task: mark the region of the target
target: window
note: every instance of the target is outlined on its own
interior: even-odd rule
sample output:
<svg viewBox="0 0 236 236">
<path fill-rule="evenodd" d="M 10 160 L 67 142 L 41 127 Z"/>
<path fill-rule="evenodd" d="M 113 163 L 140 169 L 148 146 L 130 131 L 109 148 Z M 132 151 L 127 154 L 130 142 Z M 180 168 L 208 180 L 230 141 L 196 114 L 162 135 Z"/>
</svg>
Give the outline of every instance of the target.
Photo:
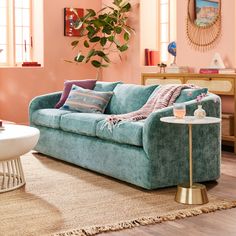
<svg viewBox="0 0 236 236">
<path fill-rule="evenodd" d="M 1 34 L 0 41 L 0 48 L 2 52 L 0 54 L 0 63 L 6 63 L 7 57 L 7 0 L 1 0 L 0 3 L 0 36 Z"/>
<path fill-rule="evenodd" d="M 164 62 L 168 61 L 168 50 L 167 52 L 168 43 L 170 42 L 169 31 L 169 0 L 160 0 L 160 15 L 159 13 L 160 18 L 159 22 L 161 23 L 159 24 L 160 30 L 160 45 L 161 57 L 161 61 L 165 61 Z"/>
<path fill-rule="evenodd" d="M 176 0 L 159 0 L 159 42 L 160 56 L 160 60 L 163 62 L 170 62 L 170 55 L 167 50 L 169 42 L 177 40 L 176 39 Z"/>
<path fill-rule="evenodd" d="M 33 48 L 32 41 L 32 22 L 31 15 L 32 4 L 31 0 L 0 0 L 0 48 L 2 51 L 0 54 L 0 64 L 3 65 L 11 65 L 11 66 L 15 65 L 20 64 L 24 61 L 30 61 L 32 58 L 32 46 Z"/>
<path fill-rule="evenodd" d="M 31 1 L 29 0 L 14 0 L 15 4 L 14 5 L 14 11 L 15 21 L 14 25 L 15 41 L 15 63 L 19 63 L 23 61 L 30 61 L 31 59 L 32 40 L 31 29 Z"/>
</svg>

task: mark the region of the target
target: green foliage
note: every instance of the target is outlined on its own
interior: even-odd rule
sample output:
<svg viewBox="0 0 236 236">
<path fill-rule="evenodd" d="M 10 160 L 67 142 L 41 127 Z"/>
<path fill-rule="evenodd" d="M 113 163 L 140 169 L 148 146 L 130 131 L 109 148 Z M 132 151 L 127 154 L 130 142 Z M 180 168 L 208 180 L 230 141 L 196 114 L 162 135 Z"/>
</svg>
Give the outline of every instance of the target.
<svg viewBox="0 0 236 236">
<path fill-rule="evenodd" d="M 95 68 L 107 67 L 111 62 L 110 57 L 112 53 L 118 53 L 121 59 L 121 53 L 125 52 L 129 48 L 128 44 L 134 29 L 127 24 L 128 14 L 131 9 L 131 4 L 126 0 L 114 0 L 111 6 L 106 6 L 96 13 L 93 9 L 87 9 L 86 13 L 83 17 L 78 19 L 75 23 L 75 28 L 80 30 L 80 34 L 79 39 L 72 42 L 71 44 L 73 48 L 79 48 L 79 54 L 74 59 L 75 62 L 80 63 L 91 63 Z M 85 47 L 90 51 L 86 54 L 82 52 Z"/>
</svg>

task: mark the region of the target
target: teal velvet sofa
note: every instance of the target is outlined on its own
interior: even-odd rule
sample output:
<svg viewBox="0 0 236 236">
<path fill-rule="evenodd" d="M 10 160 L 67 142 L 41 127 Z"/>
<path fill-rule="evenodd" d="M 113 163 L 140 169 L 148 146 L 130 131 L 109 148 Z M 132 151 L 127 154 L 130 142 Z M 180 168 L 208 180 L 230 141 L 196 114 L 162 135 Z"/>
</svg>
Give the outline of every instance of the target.
<svg viewBox="0 0 236 236">
<path fill-rule="evenodd" d="M 188 157 L 189 153 L 188 144 L 188 130 L 186 126 L 161 123 L 160 117 L 171 116 L 173 112 L 173 107 L 168 107 L 157 111 L 153 113 L 145 120 L 137 122 L 127 122 L 115 127 L 111 133 L 106 127 L 102 128 L 105 117 L 111 114 L 116 114 L 125 113 L 136 110 L 143 106 L 152 93 L 156 89 L 157 85 L 150 86 L 132 85 L 118 83 L 98 82 L 93 90 L 102 91 L 113 91 L 114 93 L 112 98 L 106 109 L 105 114 L 80 113 L 57 109 L 53 108 L 61 96 L 61 92 L 52 93 L 36 97 L 31 101 L 29 109 L 30 119 L 31 126 L 37 127 L 40 131 L 40 138 L 35 150 L 39 152 L 84 168 L 104 174 L 146 189 L 153 189 L 178 185 L 176 184 L 188 181 Z M 219 123 L 210 125 L 193 126 L 193 180 L 199 182 L 217 180 L 220 175 L 221 141 L 220 128 Z M 203 108 L 206 110 L 208 116 L 220 117 L 221 111 L 221 102 L 219 97 L 213 94 L 209 94 L 202 101 Z M 192 115 L 197 106 L 196 100 L 189 100 L 183 90 L 177 101 L 186 101 L 187 114 Z"/>
</svg>

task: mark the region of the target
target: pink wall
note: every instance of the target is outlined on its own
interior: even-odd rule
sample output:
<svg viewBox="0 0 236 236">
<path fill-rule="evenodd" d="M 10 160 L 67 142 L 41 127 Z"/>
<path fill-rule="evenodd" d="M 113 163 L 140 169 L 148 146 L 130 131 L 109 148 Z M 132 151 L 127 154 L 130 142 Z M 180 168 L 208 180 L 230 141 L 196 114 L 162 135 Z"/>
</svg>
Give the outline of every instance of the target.
<svg viewBox="0 0 236 236">
<path fill-rule="evenodd" d="M 118 58 L 114 58 L 113 62 L 114 62 L 110 67 L 103 70 L 103 77 L 102 77 L 104 81 L 122 81 L 128 83 L 134 83 L 139 84 L 140 82 L 140 72 L 141 74 L 140 67 L 140 25 L 139 0 L 131 0 L 132 8 L 132 12 L 130 15 L 130 20 L 129 24 L 135 29 L 135 34 L 130 44 L 130 47 L 127 53 L 123 54 L 123 59 L 121 63 Z M 109 0 L 102 0 L 103 4 L 109 4 L 113 1 Z"/>
<path fill-rule="evenodd" d="M 221 55 L 227 67 L 236 67 L 236 31 L 235 27 L 236 17 L 236 1 L 232 0 L 222 1 L 222 33 L 220 38 L 216 47 L 204 53 L 192 49 L 188 43 L 186 36 L 186 26 L 187 6 L 188 0 L 176 0 L 177 2 L 177 64 L 189 66 L 194 72 L 198 72 L 200 67 L 208 67 L 210 64 L 215 52 L 219 52 Z M 136 31 L 135 37 L 127 54 L 127 58 L 122 63 L 118 63 L 103 71 L 103 80 L 108 81 L 117 80 L 121 80 L 127 83 L 140 83 L 140 75 L 142 71 L 145 72 L 144 68 L 140 67 L 140 56 L 142 56 L 142 51 L 140 47 L 140 38 L 144 38 L 144 36 L 140 34 L 140 21 L 145 21 L 145 18 L 140 19 L 140 14 L 136 8 L 133 15 L 132 23 Z M 103 0 L 102 3 L 110 3 L 112 0 Z M 158 71 L 154 68 L 151 68 L 153 72 Z M 136 3 L 140 1 L 134 1 L 131 3 Z"/>
<path fill-rule="evenodd" d="M 96 70 L 87 65 L 76 65 L 64 62 L 64 59 L 73 59 L 73 53 L 69 43 L 74 39 L 63 36 L 63 7 L 71 7 L 92 8 L 96 10 L 101 9 L 101 0 L 92 1 L 84 0 L 69 0 L 71 1 L 61 0 L 54 1 L 48 0 L 44 0 L 44 68 L 0 68 L 0 86 L 1 90 L 0 95 L 0 118 L 10 120 L 19 123 L 28 123 L 28 106 L 31 99 L 38 95 L 55 91 L 62 90 L 63 86 L 63 81 L 67 79 L 90 79 L 96 77 Z"/>
<path fill-rule="evenodd" d="M 222 33 L 217 46 L 214 48 L 206 52 L 199 52 L 191 48 L 188 43 L 186 36 L 186 24 L 187 0 L 178 0 L 177 3 L 177 64 L 179 65 L 188 66 L 194 69 L 195 72 L 198 72 L 200 67 L 206 67 L 210 65 L 213 56 L 215 52 L 219 52 L 222 58 L 228 67 L 236 67 L 236 39 L 235 35 L 236 31 L 235 27 L 236 5 L 236 1 L 232 0 L 222 1 Z"/>
<path fill-rule="evenodd" d="M 63 81 L 67 79 L 88 79 L 96 77 L 96 70 L 89 65 L 76 65 L 65 63 L 63 59 L 72 59 L 73 52 L 69 44 L 73 39 L 63 36 L 63 7 L 76 7 L 100 9 L 102 4 L 110 4 L 113 0 L 98 0 L 94 1 L 82 0 L 73 0 L 69 1 L 63 0 L 57 0 L 57 3 L 49 0 L 44 0 L 44 68 L 0 68 L 0 118 L 14 121 L 20 123 L 26 123 L 28 120 L 28 106 L 31 99 L 38 95 L 63 89 Z M 236 67 L 236 32 L 235 28 L 236 6 L 235 0 L 222 1 L 222 34 L 217 47 L 207 52 L 203 53 L 191 49 L 186 39 L 185 27 L 186 19 L 187 0 L 177 0 L 177 37 L 178 53 L 177 63 L 180 65 L 187 65 L 194 68 L 196 73 L 200 67 L 204 67 L 209 65 L 215 52 L 219 52 L 225 61 L 227 61 L 229 66 Z M 133 13 L 131 14 L 130 23 L 135 29 L 136 33 L 131 43 L 128 52 L 123 57 L 122 64 L 118 59 L 114 58 L 114 64 L 103 70 L 103 75 L 102 80 L 107 81 L 111 81 L 120 80 L 127 83 L 140 83 L 141 68 L 140 57 L 140 21 L 146 19 L 140 19 L 139 4 L 140 0 L 131 0 L 133 8 Z"/>
</svg>

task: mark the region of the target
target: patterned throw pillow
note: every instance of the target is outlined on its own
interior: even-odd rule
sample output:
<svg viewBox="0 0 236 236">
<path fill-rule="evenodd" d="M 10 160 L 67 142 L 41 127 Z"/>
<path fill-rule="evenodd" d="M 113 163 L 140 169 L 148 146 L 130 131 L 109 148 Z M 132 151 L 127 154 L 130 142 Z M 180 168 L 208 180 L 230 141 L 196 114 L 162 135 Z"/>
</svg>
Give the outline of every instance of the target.
<svg viewBox="0 0 236 236">
<path fill-rule="evenodd" d="M 208 90 L 207 88 L 198 88 L 196 89 L 184 89 L 182 90 L 180 95 L 177 98 L 175 102 L 176 103 L 180 103 L 185 102 L 196 99 L 197 97 L 198 96 L 203 93 L 203 94 L 207 94 Z"/>
<path fill-rule="evenodd" d="M 84 89 L 78 86 L 74 85 L 73 85 L 68 97 L 61 109 L 83 112 L 88 113 L 104 113 L 105 109 L 111 98 L 113 94 L 113 92 L 100 92 L 92 90 Z"/>
<path fill-rule="evenodd" d="M 59 108 L 63 106 L 65 102 L 68 97 L 68 96 L 73 84 L 74 84 L 81 87 L 85 89 L 93 89 L 95 87 L 96 81 L 97 80 L 68 80 L 64 82 L 64 89 L 62 93 L 61 97 L 57 104 L 56 103 L 55 108 Z"/>
</svg>

